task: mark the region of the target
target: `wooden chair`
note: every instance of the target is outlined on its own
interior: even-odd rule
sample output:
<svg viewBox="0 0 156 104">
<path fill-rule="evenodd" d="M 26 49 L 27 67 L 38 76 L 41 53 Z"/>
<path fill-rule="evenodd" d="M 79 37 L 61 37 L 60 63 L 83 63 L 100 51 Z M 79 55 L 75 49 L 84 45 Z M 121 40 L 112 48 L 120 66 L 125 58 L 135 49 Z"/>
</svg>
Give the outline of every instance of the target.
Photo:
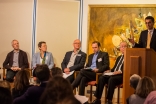
<svg viewBox="0 0 156 104">
<path fill-rule="evenodd" d="M 116 88 L 118 89 L 117 96 L 117 103 L 119 104 L 120 102 L 120 88 L 123 88 L 123 84 L 119 84 L 121 85 L 117 85 Z M 105 102 L 107 99 L 106 100 L 107 93 L 108 85 L 106 83 L 105 88 Z"/>
</svg>

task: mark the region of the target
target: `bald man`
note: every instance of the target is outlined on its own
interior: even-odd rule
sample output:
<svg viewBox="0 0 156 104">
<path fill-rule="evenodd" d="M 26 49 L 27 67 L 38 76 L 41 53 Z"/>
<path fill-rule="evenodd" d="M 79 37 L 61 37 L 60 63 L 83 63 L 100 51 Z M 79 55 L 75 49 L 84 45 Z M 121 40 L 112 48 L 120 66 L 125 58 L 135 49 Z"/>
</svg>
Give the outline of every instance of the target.
<svg viewBox="0 0 156 104">
<path fill-rule="evenodd" d="M 23 51 L 19 49 L 19 42 L 16 40 L 14 40 L 11 42 L 13 49 L 14 50 L 8 53 L 6 58 L 3 64 L 3 66 L 6 70 L 7 68 L 6 80 L 10 82 L 12 82 L 14 77 L 19 70 L 24 69 L 29 67 L 28 60 L 26 52 Z"/>
<path fill-rule="evenodd" d="M 74 48 L 73 51 L 70 51 L 66 53 L 64 58 L 61 64 L 62 69 L 64 73 L 69 74 L 70 72 L 76 70 L 74 71 L 78 71 L 83 68 L 84 68 L 84 66 L 86 59 L 86 53 L 82 52 L 80 49 L 81 45 L 81 41 L 79 39 L 75 39 L 77 40 L 74 40 L 73 45 Z M 74 80 L 74 75 L 70 75 L 72 76 L 67 77 L 67 81 L 68 80 L 72 83 Z"/>
</svg>

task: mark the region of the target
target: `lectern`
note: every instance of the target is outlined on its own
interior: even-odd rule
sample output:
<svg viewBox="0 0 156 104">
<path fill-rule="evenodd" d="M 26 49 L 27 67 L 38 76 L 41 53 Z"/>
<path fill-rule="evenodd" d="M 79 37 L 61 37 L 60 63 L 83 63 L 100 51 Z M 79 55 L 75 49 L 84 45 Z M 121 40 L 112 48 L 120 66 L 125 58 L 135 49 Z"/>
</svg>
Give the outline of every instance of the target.
<svg viewBox="0 0 156 104">
<path fill-rule="evenodd" d="M 132 94 L 134 93 L 134 90 L 130 87 L 129 82 L 130 76 L 133 74 L 137 74 L 141 76 L 141 77 L 146 76 L 147 76 L 151 77 L 154 81 L 156 84 L 156 53 L 153 49 L 139 48 L 127 48 L 124 54 L 124 66 L 123 83 L 123 98 L 122 96 L 123 100 L 122 99 L 123 103 L 124 104 L 126 104 L 126 98 L 127 98 Z"/>
</svg>

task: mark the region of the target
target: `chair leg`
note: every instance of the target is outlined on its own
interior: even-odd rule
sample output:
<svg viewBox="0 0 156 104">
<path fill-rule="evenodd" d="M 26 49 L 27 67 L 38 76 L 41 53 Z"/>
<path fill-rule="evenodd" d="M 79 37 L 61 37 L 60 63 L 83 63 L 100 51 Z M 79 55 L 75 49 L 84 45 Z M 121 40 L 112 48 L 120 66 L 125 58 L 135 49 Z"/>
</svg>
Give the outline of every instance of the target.
<svg viewBox="0 0 156 104">
<path fill-rule="evenodd" d="M 90 85 L 90 102 L 92 102 L 92 85 Z"/>
<path fill-rule="evenodd" d="M 120 87 L 118 87 L 118 92 L 117 99 L 117 103 L 119 104 L 120 100 Z"/>
<path fill-rule="evenodd" d="M 105 86 L 105 103 L 107 99 L 106 100 L 107 92 L 107 86 Z"/>
</svg>

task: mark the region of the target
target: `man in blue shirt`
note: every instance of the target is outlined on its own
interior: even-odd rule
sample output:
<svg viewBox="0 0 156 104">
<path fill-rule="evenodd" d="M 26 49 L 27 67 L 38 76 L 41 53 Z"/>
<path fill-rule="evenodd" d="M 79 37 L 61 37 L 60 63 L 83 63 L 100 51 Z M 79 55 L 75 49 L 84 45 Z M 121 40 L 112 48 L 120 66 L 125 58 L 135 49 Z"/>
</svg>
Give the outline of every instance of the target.
<svg viewBox="0 0 156 104">
<path fill-rule="evenodd" d="M 73 89 L 74 89 L 79 86 L 79 95 L 84 95 L 84 93 L 85 87 L 87 82 L 96 80 L 96 73 L 99 72 L 97 73 L 102 73 L 107 70 L 109 69 L 109 57 L 107 52 L 104 52 L 100 51 L 100 43 L 98 41 L 94 41 L 92 44 L 93 54 L 89 55 L 88 58 L 88 62 L 86 66 L 86 68 L 82 69 L 72 84 Z"/>
</svg>

